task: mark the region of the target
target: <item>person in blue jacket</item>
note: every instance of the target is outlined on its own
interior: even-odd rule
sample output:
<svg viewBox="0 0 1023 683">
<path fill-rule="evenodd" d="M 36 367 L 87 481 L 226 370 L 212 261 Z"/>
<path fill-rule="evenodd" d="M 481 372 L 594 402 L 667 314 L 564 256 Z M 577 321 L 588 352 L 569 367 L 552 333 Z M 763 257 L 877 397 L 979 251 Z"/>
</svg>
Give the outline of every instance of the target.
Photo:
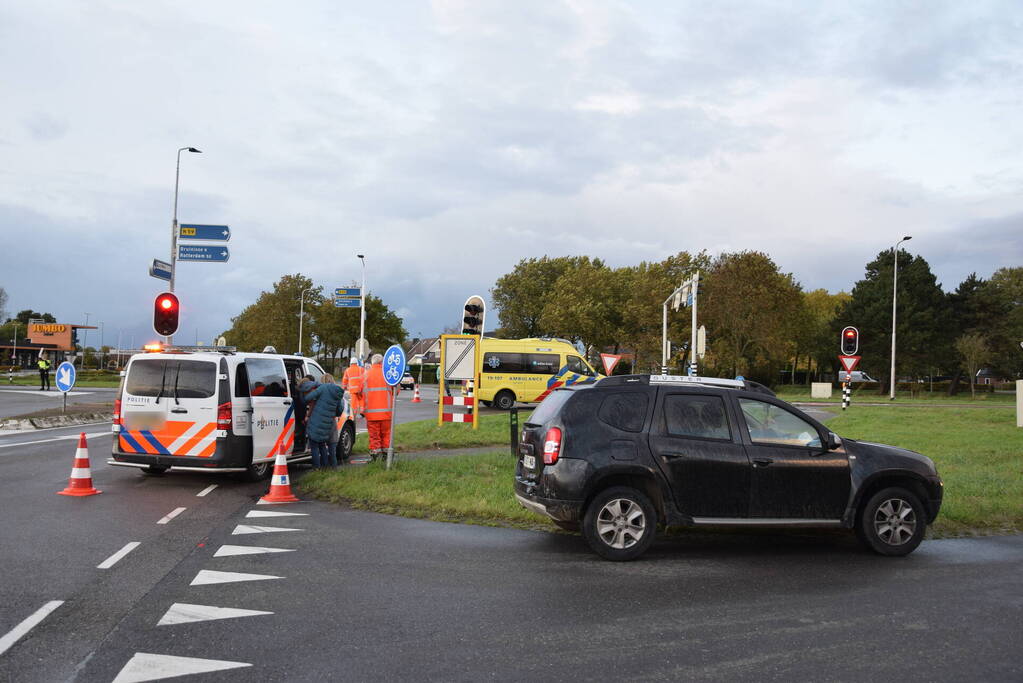
<svg viewBox="0 0 1023 683">
<path fill-rule="evenodd" d="M 343 390 L 335 383 L 324 383 L 317 386 L 306 394 L 305 398 L 308 408 L 306 430 L 312 453 L 312 464 L 314 468 L 338 466 L 335 450 L 330 445 L 331 435 L 336 425 L 336 417 L 340 414 L 343 401 Z"/>
</svg>

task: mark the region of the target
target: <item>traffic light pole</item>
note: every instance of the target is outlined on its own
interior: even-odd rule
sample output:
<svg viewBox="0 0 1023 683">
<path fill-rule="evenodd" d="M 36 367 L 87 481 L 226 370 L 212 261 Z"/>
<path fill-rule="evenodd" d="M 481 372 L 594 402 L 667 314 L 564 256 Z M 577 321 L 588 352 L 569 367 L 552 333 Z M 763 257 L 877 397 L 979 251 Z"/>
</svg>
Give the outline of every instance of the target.
<svg viewBox="0 0 1023 683">
<path fill-rule="evenodd" d="M 696 352 L 698 338 L 697 319 L 697 307 L 699 276 L 698 270 L 690 279 L 688 283 L 683 283 L 673 291 L 664 301 L 662 305 L 662 354 L 661 375 L 668 375 L 668 361 L 670 354 L 670 345 L 668 339 L 668 307 L 676 298 L 685 295 L 687 289 L 692 297 L 691 312 L 691 323 L 692 329 L 691 336 L 688 374 L 693 376 L 697 375 Z"/>
<path fill-rule="evenodd" d="M 690 357 L 689 376 L 697 376 L 697 346 L 698 338 L 697 319 L 698 297 L 699 271 L 696 272 L 691 281 L 692 302 L 691 311 L 691 328 Z"/>
</svg>

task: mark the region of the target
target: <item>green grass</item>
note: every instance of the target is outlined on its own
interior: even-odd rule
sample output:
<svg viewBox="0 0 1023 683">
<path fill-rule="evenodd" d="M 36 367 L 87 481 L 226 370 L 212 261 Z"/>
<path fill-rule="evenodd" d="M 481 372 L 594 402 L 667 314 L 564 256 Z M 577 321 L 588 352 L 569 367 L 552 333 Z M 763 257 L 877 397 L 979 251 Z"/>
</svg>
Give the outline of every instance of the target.
<svg viewBox="0 0 1023 683">
<path fill-rule="evenodd" d="M 975 398 L 971 398 L 968 384 L 955 396 L 949 396 L 943 391 L 927 392 L 925 383 L 915 395 L 905 391 L 897 391 L 896 404 L 931 405 L 935 404 L 954 405 L 1010 406 L 1017 400 L 1014 393 L 996 393 L 978 392 Z M 831 399 L 820 399 L 811 397 L 809 388 L 800 385 L 775 387 L 775 392 L 781 398 L 787 401 L 841 403 L 841 385 L 835 382 Z M 888 393 L 879 394 L 876 388 L 853 389 L 852 403 L 889 403 Z"/>
<path fill-rule="evenodd" d="M 117 373 L 90 371 L 79 371 L 76 376 L 75 387 L 118 388 L 120 378 Z M 39 388 L 39 376 L 37 371 L 27 375 L 13 377 L 13 385 L 20 386 L 32 386 Z M 50 371 L 50 385 L 55 391 L 56 366 Z M 0 376 L 0 385 L 10 385 L 6 377 Z"/>
<path fill-rule="evenodd" d="M 480 415 L 479 420 L 479 429 L 473 430 L 470 423 L 444 423 L 438 428 L 435 419 L 417 421 L 398 425 L 394 437 L 395 451 L 406 452 L 485 446 L 508 445 L 510 441 L 509 415 Z M 354 453 L 363 453 L 368 451 L 368 438 L 366 434 L 357 436 Z M 526 416 L 520 412 L 520 425 Z"/>
</svg>

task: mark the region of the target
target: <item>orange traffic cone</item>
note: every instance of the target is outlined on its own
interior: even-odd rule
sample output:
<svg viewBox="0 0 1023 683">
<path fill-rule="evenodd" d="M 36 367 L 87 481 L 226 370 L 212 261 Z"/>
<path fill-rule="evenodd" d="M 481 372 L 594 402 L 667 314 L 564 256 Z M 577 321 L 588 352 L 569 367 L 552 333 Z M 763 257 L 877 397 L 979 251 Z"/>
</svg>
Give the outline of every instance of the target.
<svg viewBox="0 0 1023 683">
<path fill-rule="evenodd" d="M 418 384 L 414 384 L 414 394 L 411 402 L 414 403 L 422 402 L 421 400 L 419 386 Z"/>
<path fill-rule="evenodd" d="M 259 501 L 263 503 L 282 503 L 299 502 L 299 499 L 292 494 L 290 486 L 290 480 L 287 467 L 286 449 L 283 443 L 276 457 L 275 464 L 271 480 L 270 488 L 268 494 L 264 496 Z"/>
<path fill-rule="evenodd" d="M 93 487 L 86 437 L 84 433 L 80 433 L 80 438 L 73 465 L 68 486 L 57 494 L 61 495 L 76 496 L 88 496 L 102 493 Z"/>
</svg>

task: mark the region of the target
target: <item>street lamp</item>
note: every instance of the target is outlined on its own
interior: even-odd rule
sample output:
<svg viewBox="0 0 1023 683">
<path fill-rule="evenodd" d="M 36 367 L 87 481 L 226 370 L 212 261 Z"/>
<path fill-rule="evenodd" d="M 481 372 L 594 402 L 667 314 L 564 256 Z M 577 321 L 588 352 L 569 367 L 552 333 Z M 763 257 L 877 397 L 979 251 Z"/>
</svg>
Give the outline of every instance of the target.
<svg viewBox="0 0 1023 683">
<path fill-rule="evenodd" d="M 82 351 L 81 368 L 83 370 L 85 369 L 85 365 L 87 352 L 87 342 L 88 328 L 90 313 L 84 313 L 85 317 L 85 327 L 83 331 Z"/>
<path fill-rule="evenodd" d="M 169 291 L 174 292 L 176 273 L 177 248 L 178 232 L 178 221 L 177 217 L 179 186 L 180 168 L 180 158 L 181 152 L 186 151 L 192 153 L 203 153 L 194 147 L 183 147 L 178 149 L 177 154 L 174 200 L 172 227 L 172 233 L 170 261 L 171 265 L 171 274 L 169 282 Z M 173 340 L 173 336 L 167 336 L 167 345 L 171 344 Z"/>
<path fill-rule="evenodd" d="M 302 290 L 300 297 L 299 331 L 298 350 L 297 356 L 302 354 L 303 331 L 304 311 L 304 294 L 310 290 L 310 287 Z"/>
<path fill-rule="evenodd" d="M 104 360 L 104 353 L 103 349 L 104 343 L 104 321 L 99 322 L 101 337 L 99 352 L 99 364 L 98 369 L 102 369 L 103 364 Z"/>
<path fill-rule="evenodd" d="M 365 339 L 365 308 L 366 286 L 365 263 L 365 256 L 362 254 L 356 254 L 360 260 L 362 265 L 362 282 L 360 292 L 360 330 L 359 341 L 357 341 L 357 347 L 360 345 L 361 340 Z M 364 348 L 357 348 L 356 352 L 359 357 L 360 361 L 364 361 Z"/>
<path fill-rule="evenodd" d="M 897 308 L 896 309 L 897 293 L 897 269 L 898 248 L 901 243 L 912 239 L 912 236 L 906 235 L 893 246 L 893 294 L 892 317 L 891 348 L 890 385 L 890 400 L 895 400 L 896 383 L 895 372 L 896 330 Z"/>
</svg>

